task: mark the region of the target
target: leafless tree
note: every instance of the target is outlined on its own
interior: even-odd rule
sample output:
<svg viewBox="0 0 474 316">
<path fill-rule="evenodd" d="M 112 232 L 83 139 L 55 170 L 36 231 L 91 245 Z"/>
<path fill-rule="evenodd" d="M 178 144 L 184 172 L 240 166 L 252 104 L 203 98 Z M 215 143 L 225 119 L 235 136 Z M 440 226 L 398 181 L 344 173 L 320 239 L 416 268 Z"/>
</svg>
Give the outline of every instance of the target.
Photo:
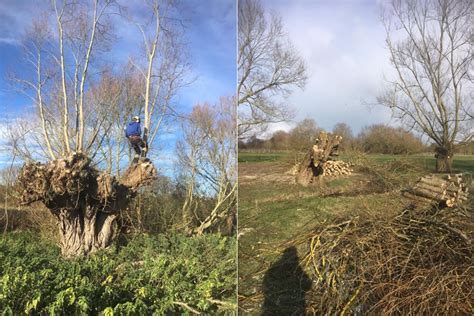
<svg viewBox="0 0 474 316">
<path fill-rule="evenodd" d="M 392 0 L 383 10 L 383 20 L 387 35 L 386 42 L 391 56 L 390 60 L 396 71 L 397 78 L 391 82 L 391 89 L 377 98 L 380 103 L 392 109 L 395 116 L 410 127 L 414 128 L 429 137 L 436 145 L 436 170 L 440 172 L 451 172 L 454 147 L 472 139 L 473 87 L 472 77 L 473 57 L 473 40 L 474 2 L 467 0 Z"/>
<path fill-rule="evenodd" d="M 128 14 L 128 19 L 133 23 L 142 36 L 143 42 L 143 47 L 146 63 L 141 63 L 134 59 L 129 60 L 142 76 L 142 84 L 144 124 L 144 141 L 151 147 L 166 117 L 176 113 L 171 106 L 173 98 L 178 90 L 186 84 L 185 76 L 189 69 L 189 65 L 186 60 L 185 46 L 182 40 L 181 32 L 182 26 L 180 21 L 176 16 L 176 7 L 174 1 L 162 0 L 147 1 L 143 9 L 149 14 L 143 20 Z"/>
<path fill-rule="evenodd" d="M 98 105 L 85 103 L 87 96 L 87 87 L 91 82 L 90 72 L 101 58 L 97 58 L 107 47 L 110 37 L 110 25 L 107 20 L 108 16 L 114 12 L 117 4 L 112 0 L 71 1 L 61 0 L 53 0 L 49 8 L 45 4 L 45 11 L 33 22 L 32 27 L 27 33 L 24 39 L 25 60 L 33 71 L 22 72 L 22 76 L 12 75 L 11 79 L 18 84 L 19 90 L 31 97 L 38 110 L 38 122 L 42 132 L 42 138 L 37 145 L 45 148 L 46 157 L 35 157 L 54 159 L 67 155 L 74 151 L 89 152 L 96 139 L 97 132 L 102 126 L 103 121 L 98 121 L 91 115 Z"/>
<path fill-rule="evenodd" d="M 130 160 L 128 141 L 124 136 L 124 128 L 132 115 L 139 112 L 141 107 L 142 101 L 139 76 L 133 69 L 131 65 L 127 65 L 123 74 L 115 74 L 111 71 L 106 69 L 102 72 L 102 76 L 98 82 L 91 85 L 89 89 L 88 101 L 92 104 L 97 104 L 96 115 L 104 119 L 103 128 L 99 129 L 96 136 L 97 140 L 91 153 L 91 157 L 97 157 L 98 163 L 104 162 L 109 173 L 120 177 L 122 168 L 126 163 L 124 159 Z M 107 113 L 102 113 L 104 109 Z"/>
<path fill-rule="evenodd" d="M 302 151 L 306 152 L 310 148 L 311 148 L 318 135 L 321 130 L 313 119 L 306 118 L 300 122 L 290 131 L 289 140 L 291 148 L 292 148 L 298 151 Z"/>
<path fill-rule="evenodd" d="M 288 120 L 292 115 L 292 109 L 282 101 L 295 87 L 304 88 L 307 78 L 307 73 L 305 63 L 292 46 L 284 32 L 281 18 L 274 14 L 267 14 L 259 0 L 241 0 L 238 5 L 238 86 L 237 90 L 239 110 L 238 126 L 240 138 L 245 138 L 252 132 L 264 127 L 269 123 Z"/>
<path fill-rule="evenodd" d="M 202 234 L 212 229 L 225 220 L 231 220 L 236 214 L 236 192 L 237 188 L 236 173 L 236 116 L 235 97 L 222 97 L 217 105 L 213 106 L 207 104 L 195 106 L 185 123 L 184 138 L 177 148 L 180 165 L 185 171 L 187 175 L 187 191 L 183 208 L 183 218 L 187 225 L 187 232 L 191 234 Z M 207 196 L 212 197 L 213 205 L 206 213 L 205 218 L 198 219 L 199 223 L 195 225 L 191 224 L 195 218 L 196 196 Z"/>
<path fill-rule="evenodd" d="M 126 86 L 118 83 L 105 72 L 101 74 L 100 65 L 111 36 L 107 17 L 118 9 L 114 0 L 66 1 L 52 0 L 50 16 L 46 15 L 34 23 L 25 40 L 27 59 L 33 70 L 30 74 L 24 72 L 25 78 L 13 77 L 25 93 L 31 96 L 38 111 L 38 120 L 18 120 L 13 129 L 9 130 L 9 139 L 16 153 L 27 161 L 18 176 L 22 204 L 29 204 L 40 201 L 50 210 L 57 220 L 59 228 L 62 253 L 66 256 L 87 254 L 109 246 L 118 233 L 117 220 L 121 211 L 126 208 L 141 186 L 147 184 L 156 177 L 156 170 L 150 161 L 142 161 L 128 167 L 120 178 L 111 175 L 111 168 L 103 173 L 91 162 L 104 143 L 104 139 L 120 119 L 113 120 L 112 109 L 119 110 Z M 31 161 L 46 157 L 50 162 L 42 163 Z M 91 68 L 97 71 L 95 79 L 90 74 Z"/>
<path fill-rule="evenodd" d="M 341 122 L 334 125 L 333 130 L 333 134 L 343 137 L 342 138 L 339 148 L 342 151 L 346 151 L 350 149 L 353 149 L 353 135 L 352 130 L 349 125 L 343 122 Z"/>
</svg>

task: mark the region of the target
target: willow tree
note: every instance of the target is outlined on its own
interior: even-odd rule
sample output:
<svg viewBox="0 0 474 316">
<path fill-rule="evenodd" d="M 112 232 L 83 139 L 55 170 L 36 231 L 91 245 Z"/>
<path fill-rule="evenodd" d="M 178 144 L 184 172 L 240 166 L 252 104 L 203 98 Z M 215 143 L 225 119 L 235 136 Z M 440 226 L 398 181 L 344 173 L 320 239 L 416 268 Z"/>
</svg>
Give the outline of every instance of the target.
<svg viewBox="0 0 474 316">
<path fill-rule="evenodd" d="M 187 233 L 199 235 L 220 228 L 223 223 L 227 234 L 235 228 L 236 205 L 237 199 L 237 172 L 236 168 L 237 160 L 236 135 L 237 137 L 235 97 L 221 97 L 217 105 L 201 104 L 195 105 L 191 113 L 183 121 L 183 139 L 177 142 L 177 156 L 180 169 L 186 179 L 186 194 L 182 209 L 183 221 Z M 195 210 L 208 207 L 201 212 L 201 219 Z M 204 200 L 210 200 L 211 203 L 198 204 Z"/>
<path fill-rule="evenodd" d="M 393 0 L 384 9 L 383 20 L 387 35 L 386 41 L 390 56 L 390 60 L 396 71 L 396 78 L 391 82 L 392 88 L 379 98 L 379 102 L 391 108 L 396 116 L 409 126 L 418 130 L 436 144 L 436 171 L 441 172 L 451 172 L 455 147 L 472 140 L 472 125 L 473 101 L 472 96 L 474 85 L 472 74 L 474 53 L 473 48 L 474 24 L 474 2 L 467 0 Z"/>
<path fill-rule="evenodd" d="M 38 124 L 15 134 L 23 140 L 15 142 L 16 152 L 23 153 L 26 161 L 18 177 L 21 199 L 24 204 L 42 202 L 56 218 L 59 226 L 62 253 L 66 256 L 87 254 L 109 246 L 119 232 L 117 221 L 121 210 L 126 207 L 140 186 L 147 184 L 156 177 L 156 169 L 148 159 L 132 165 L 118 178 L 106 171 L 101 173 L 91 161 L 103 144 L 103 135 L 109 131 L 113 122 L 107 119 L 112 106 L 118 106 L 114 96 L 120 95 L 120 89 L 110 91 L 110 101 L 98 103 L 93 89 L 101 74 L 98 62 L 106 55 L 110 35 L 110 15 L 119 11 L 113 0 L 69 1 L 53 0 L 50 10 L 39 20 L 34 22 L 25 39 L 28 65 L 32 65 L 31 71 L 13 79 L 22 85 L 23 91 L 30 96 L 37 109 Z M 46 162 L 35 162 L 44 154 Z M 92 69 L 96 75 L 91 75 Z"/>
<path fill-rule="evenodd" d="M 138 31 L 141 36 L 142 44 L 141 56 L 146 58 L 129 59 L 141 77 L 140 84 L 142 92 L 143 102 L 140 106 L 144 116 L 144 132 L 143 139 L 148 144 L 148 148 L 152 147 L 160 129 L 167 118 L 176 114 L 171 105 L 177 91 L 187 83 L 185 79 L 190 66 L 186 61 L 185 46 L 182 40 L 182 22 L 179 17 L 175 1 L 163 0 L 152 0 L 136 5 L 139 11 L 147 12 L 140 16 L 129 14 L 128 18 Z"/>
<path fill-rule="evenodd" d="M 306 85 L 307 76 L 306 65 L 286 36 L 281 18 L 275 14 L 268 14 L 259 0 L 243 0 L 238 2 L 238 75 L 237 92 L 239 111 L 238 122 L 239 138 L 246 138 L 249 134 L 263 128 L 270 123 L 285 121 L 292 117 L 292 109 L 282 103 L 281 99 L 287 96 L 296 88 L 302 88 Z"/>
</svg>

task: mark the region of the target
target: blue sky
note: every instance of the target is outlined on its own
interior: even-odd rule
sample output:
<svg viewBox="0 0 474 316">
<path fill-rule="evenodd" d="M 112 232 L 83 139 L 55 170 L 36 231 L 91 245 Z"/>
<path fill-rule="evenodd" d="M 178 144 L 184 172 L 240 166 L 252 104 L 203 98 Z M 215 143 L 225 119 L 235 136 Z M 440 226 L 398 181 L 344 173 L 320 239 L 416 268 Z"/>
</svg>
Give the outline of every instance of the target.
<svg viewBox="0 0 474 316">
<path fill-rule="evenodd" d="M 268 11 L 273 10 L 282 17 L 284 28 L 294 46 L 298 50 L 308 66 L 309 79 L 305 91 L 297 90 L 285 101 L 297 111 L 295 121 L 299 121 L 307 117 L 313 118 L 320 127 L 330 131 L 337 122 L 348 123 L 356 134 L 364 126 L 376 123 L 383 123 L 393 125 L 399 124 L 391 116 L 391 111 L 381 106 L 370 106 L 366 104 L 375 103 L 375 97 L 384 89 L 385 83 L 384 78 L 390 78 L 394 73 L 389 61 L 389 54 L 385 47 L 385 32 L 379 17 L 379 3 L 384 1 L 366 0 L 296 0 L 292 1 L 280 0 L 265 0 L 264 4 Z M 281 123 L 271 129 L 288 129 L 292 124 Z"/>
<path fill-rule="evenodd" d="M 193 70 L 188 76 L 195 79 L 190 85 L 182 89 L 175 100 L 177 112 L 187 113 L 194 104 L 207 101 L 213 103 L 223 96 L 235 94 L 236 80 L 236 0 L 182 0 L 179 2 L 180 14 L 185 25 L 184 38 L 188 48 L 189 60 Z M 37 1 L 19 0 L 1 0 L 0 5 L 0 110 L 3 114 L 0 120 L 0 132 L 6 122 L 15 119 L 31 109 L 31 102 L 27 98 L 12 90 L 5 77 L 9 71 L 21 72 L 26 65 L 22 59 L 22 49 L 20 45 L 21 36 L 29 26 L 32 19 L 45 6 L 49 4 L 48 0 Z M 138 31 L 131 25 L 124 21 L 115 26 L 118 38 L 108 57 L 117 65 L 124 63 L 131 55 L 136 54 L 141 44 L 141 38 Z M 170 155 L 174 149 L 175 135 L 165 135 L 160 145 L 161 149 L 166 156 Z M 138 0 L 124 2 L 130 7 Z M 6 159 L 0 159 L 0 164 Z"/>
</svg>

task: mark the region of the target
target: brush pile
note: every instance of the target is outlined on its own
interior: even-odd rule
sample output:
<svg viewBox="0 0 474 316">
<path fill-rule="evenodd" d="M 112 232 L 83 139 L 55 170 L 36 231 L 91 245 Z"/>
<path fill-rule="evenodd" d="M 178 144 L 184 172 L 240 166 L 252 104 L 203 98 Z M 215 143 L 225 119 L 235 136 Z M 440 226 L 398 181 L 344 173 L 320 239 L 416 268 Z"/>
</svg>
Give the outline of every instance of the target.
<svg viewBox="0 0 474 316">
<path fill-rule="evenodd" d="M 320 223 L 312 233 L 301 238 L 300 243 L 306 246 L 307 251 L 302 261 L 308 270 L 312 272 L 313 283 L 311 299 L 308 303 L 308 309 L 317 314 L 330 315 L 338 314 L 411 315 L 473 315 L 472 289 L 474 285 L 472 259 L 474 253 L 472 243 L 474 232 L 474 222 L 472 210 L 455 208 L 417 210 L 413 208 L 407 208 L 395 216 L 385 218 L 372 215 L 337 221 L 331 225 Z"/>
<path fill-rule="evenodd" d="M 414 200 L 423 201 L 430 203 L 434 202 L 449 207 L 453 207 L 467 200 L 468 192 L 468 185 L 463 179 L 462 174 L 451 175 L 447 175 L 442 178 L 432 174 L 420 178 L 412 188 L 403 192 L 403 195 Z"/>
</svg>

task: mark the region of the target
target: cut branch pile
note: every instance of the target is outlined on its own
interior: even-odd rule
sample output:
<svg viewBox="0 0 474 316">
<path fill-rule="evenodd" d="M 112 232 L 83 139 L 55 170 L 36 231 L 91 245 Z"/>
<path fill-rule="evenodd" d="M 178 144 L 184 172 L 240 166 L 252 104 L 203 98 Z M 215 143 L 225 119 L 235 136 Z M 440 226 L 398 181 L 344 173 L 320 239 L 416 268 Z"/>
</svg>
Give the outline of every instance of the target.
<svg viewBox="0 0 474 316">
<path fill-rule="evenodd" d="M 119 180 L 109 174 L 100 172 L 91 166 L 91 160 L 82 153 L 74 153 L 65 158 L 54 160 L 46 164 L 35 162 L 25 164 L 21 170 L 18 181 L 21 192 L 21 200 L 24 205 L 39 201 L 43 203 L 52 213 L 57 218 L 60 230 L 60 239 L 63 256 L 71 256 L 89 253 L 107 247 L 112 241 L 118 232 L 116 221 L 120 211 L 125 208 L 140 186 L 147 184 L 156 178 L 157 171 L 149 160 L 143 160 L 131 166 L 125 172 L 123 177 Z"/>
<path fill-rule="evenodd" d="M 338 155 L 337 151 L 342 138 L 341 136 L 331 134 L 322 131 L 312 148 L 305 156 L 301 164 L 299 164 L 299 169 L 296 174 L 296 182 L 305 186 L 308 185 L 314 181 L 316 177 L 324 175 L 337 176 L 347 174 L 351 174 L 352 172 L 349 165 L 341 161 L 336 161 L 334 158 Z"/>
<path fill-rule="evenodd" d="M 412 199 L 424 202 L 433 203 L 437 203 L 443 206 L 454 207 L 467 200 L 468 194 L 468 185 L 463 180 L 462 174 L 450 175 L 445 176 L 442 178 L 433 174 L 421 177 L 412 188 L 402 193 L 405 196 Z"/>
<path fill-rule="evenodd" d="M 337 221 L 330 225 L 326 222 L 319 223 L 313 232 L 292 243 L 305 245 L 307 252 L 301 261 L 314 277 L 308 308 L 314 313 L 324 315 L 344 314 L 405 315 L 467 315 L 473 313 L 472 289 L 474 285 L 472 261 L 473 253 L 472 239 L 474 232 L 474 222 L 472 210 L 454 209 L 428 209 L 424 210 L 407 209 L 389 219 L 382 217 L 377 218 L 372 215 Z"/>
</svg>

